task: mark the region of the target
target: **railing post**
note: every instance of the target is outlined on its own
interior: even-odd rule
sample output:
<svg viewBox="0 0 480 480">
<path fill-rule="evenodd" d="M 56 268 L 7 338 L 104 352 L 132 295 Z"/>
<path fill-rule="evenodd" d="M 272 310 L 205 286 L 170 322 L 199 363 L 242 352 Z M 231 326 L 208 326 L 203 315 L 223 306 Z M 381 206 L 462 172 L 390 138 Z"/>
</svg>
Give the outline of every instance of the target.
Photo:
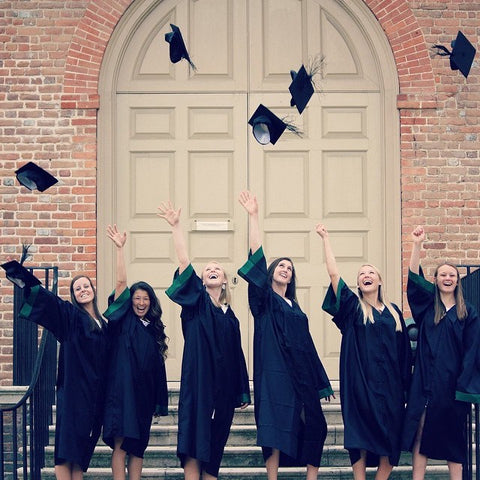
<svg viewBox="0 0 480 480">
<path fill-rule="evenodd" d="M 34 366 L 38 348 L 38 327 L 35 323 L 26 321 L 19 319 L 19 313 L 24 300 L 24 291 L 16 285 L 14 285 L 14 300 L 13 323 L 13 385 L 29 385 L 30 383 Z"/>
<path fill-rule="evenodd" d="M 55 386 L 57 355 L 57 343 L 54 336 L 44 328 L 40 344 L 38 340 L 38 327 L 35 323 L 17 319 L 24 299 L 24 291 L 15 286 L 14 291 L 14 385 L 29 385 L 27 391 L 14 406 L 0 406 L 0 479 L 4 479 L 7 475 L 14 480 L 21 476 L 23 480 L 41 480 L 41 471 L 45 463 L 45 448 L 49 440 L 49 426 L 52 420 L 52 407 L 55 401 Z M 56 295 L 58 280 L 58 267 L 29 267 L 29 271 L 40 270 L 43 274 L 43 283 L 46 288 Z M 4 416 L 7 411 L 16 419 L 8 436 L 9 448 L 6 450 L 6 435 L 4 427 Z M 18 409 L 22 409 L 21 420 L 17 414 Z M 21 428 L 21 435 L 17 428 L 17 418 Z M 7 464 L 6 452 L 9 456 Z M 10 462 L 10 449 L 12 457 Z M 20 467 L 22 472 L 17 472 Z"/>
<path fill-rule="evenodd" d="M 467 463 L 463 465 L 463 469 L 462 480 L 472 480 L 474 466 L 475 468 L 475 476 L 476 480 L 480 480 L 480 461 L 479 442 L 480 438 L 479 429 L 479 404 L 474 404 L 470 406 L 467 422 Z M 465 299 L 476 308 L 477 311 L 480 315 L 480 265 L 458 265 L 459 269 L 466 268 L 466 275 L 461 280 L 463 292 Z M 473 450 L 475 450 L 475 463 L 473 460 Z"/>
</svg>

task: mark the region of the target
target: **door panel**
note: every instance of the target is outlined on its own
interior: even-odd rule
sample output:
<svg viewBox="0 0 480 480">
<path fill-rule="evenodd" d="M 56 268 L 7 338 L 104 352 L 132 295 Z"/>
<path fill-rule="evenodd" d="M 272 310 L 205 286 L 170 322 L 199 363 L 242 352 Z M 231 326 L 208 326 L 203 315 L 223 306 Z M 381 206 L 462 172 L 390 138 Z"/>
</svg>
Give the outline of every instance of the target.
<svg viewBox="0 0 480 480">
<path fill-rule="evenodd" d="M 299 303 L 309 317 L 314 340 L 331 377 L 337 379 L 340 333 L 320 307 L 329 283 L 324 263 L 321 242 L 313 230 L 318 221 L 327 224 L 342 276 L 354 288 L 359 265 L 367 260 L 386 272 L 389 283 L 400 286 L 400 260 L 391 260 L 400 253 L 397 223 L 399 213 L 398 120 L 395 116 L 395 67 L 383 33 L 363 1 L 313 0 L 147 0 L 133 4 L 122 19 L 105 57 L 102 104 L 114 112 L 109 116 L 102 111 L 103 129 L 112 145 L 99 163 L 106 182 L 112 182 L 113 200 L 105 199 L 106 216 L 128 232 L 127 259 L 129 282 L 141 279 L 152 283 L 160 297 L 169 338 L 168 380 L 179 380 L 183 345 L 178 308 L 164 296 L 177 264 L 168 225 L 156 216 L 158 203 L 167 198 L 182 208 L 182 221 L 192 262 L 198 272 L 211 259 L 219 260 L 230 274 L 234 309 L 241 322 L 243 342 L 251 376 L 253 372 L 252 338 L 254 325 L 248 309 L 246 282 L 235 277 L 237 268 L 245 262 L 248 249 L 247 215 L 237 201 L 238 193 L 246 187 L 257 194 L 261 207 L 260 222 L 268 261 L 287 254 L 296 264 Z M 304 132 L 301 138 L 286 130 L 276 145 L 261 146 L 254 139 L 247 121 L 260 102 Z M 290 104 L 290 69 L 298 70 L 302 63 L 309 65 L 323 57 L 323 71 L 314 77 L 316 90 L 302 116 Z M 168 59 L 168 45 L 163 38 L 171 22 L 179 26 L 197 71 L 193 71 L 184 60 L 174 65 Z M 100 235 L 98 247 L 106 252 L 100 278 L 107 271 L 106 289 L 113 286 L 111 245 Z"/>
<path fill-rule="evenodd" d="M 309 317 L 312 334 L 319 353 L 331 376 L 337 377 L 340 334 L 328 316 L 322 312 L 321 305 L 329 283 L 324 262 L 321 241 L 314 231 L 316 223 L 325 223 L 331 234 L 332 245 L 338 261 L 341 274 L 349 282 L 354 282 L 359 264 L 369 261 L 383 269 L 383 239 L 376 233 L 383 229 L 384 203 L 378 200 L 383 197 L 381 185 L 382 159 L 378 154 L 380 139 L 379 135 L 378 94 L 322 94 L 321 103 L 314 98 L 302 115 L 305 134 L 300 138 L 287 131 L 274 146 L 261 147 L 250 134 L 250 163 L 249 184 L 259 197 L 265 252 L 269 261 L 280 256 L 289 256 L 295 264 L 300 305 Z M 250 96 L 253 111 L 258 101 L 266 102 L 279 117 L 285 116 L 284 95 L 264 94 Z"/>
<path fill-rule="evenodd" d="M 247 222 L 235 195 L 245 187 L 247 166 L 245 142 L 246 130 L 245 122 L 246 110 L 245 95 L 151 95 L 131 94 L 118 97 L 118 123 L 119 135 L 117 157 L 116 184 L 121 187 L 117 196 L 118 213 L 116 223 L 129 232 L 127 259 L 129 283 L 140 279 L 149 282 L 159 295 L 164 313 L 163 317 L 170 340 L 167 364 L 169 379 L 179 379 L 183 344 L 178 307 L 163 294 L 170 284 L 177 264 L 168 224 L 156 216 L 157 208 L 161 201 L 170 199 L 177 206 L 182 208 L 182 221 L 191 260 L 197 272 L 201 273 L 204 264 L 213 259 L 222 263 L 232 280 L 239 265 L 239 260 L 246 257 L 245 241 Z M 246 286 L 232 283 L 233 307 L 241 322 L 245 353 L 249 355 L 248 338 L 248 307 L 245 301 Z"/>
<path fill-rule="evenodd" d="M 122 62 L 119 70 L 117 88 L 117 92 L 136 92 L 140 93 L 218 91 L 247 91 L 247 52 L 246 5 L 244 1 L 232 0 L 165 0 L 151 2 L 150 8 L 137 15 L 137 21 L 131 23 L 134 30 L 127 40 L 126 61 Z M 171 32 L 170 23 L 179 26 L 189 55 L 197 70 L 193 70 L 185 59 L 173 65 L 169 60 L 169 45 L 165 40 L 165 34 Z"/>
</svg>

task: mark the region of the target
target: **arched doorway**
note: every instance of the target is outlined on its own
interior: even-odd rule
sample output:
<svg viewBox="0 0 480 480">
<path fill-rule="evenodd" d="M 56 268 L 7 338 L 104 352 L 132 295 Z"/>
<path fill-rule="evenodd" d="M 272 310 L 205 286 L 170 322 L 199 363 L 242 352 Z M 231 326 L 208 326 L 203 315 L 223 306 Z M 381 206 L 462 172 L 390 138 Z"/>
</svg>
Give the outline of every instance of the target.
<svg viewBox="0 0 480 480">
<path fill-rule="evenodd" d="M 169 380 L 179 379 L 182 342 L 178 310 L 163 293 L 171 281 L 176 264 L 168 227 L 155 213 L 160 200 L 169 198 L 183 208 L 183 221 L 192 260 L 198 270 L 212 257 L 222 262 L 232 276 L 247 257 L 247 217 L 236 201 L 239 192 L 247 187 L 256 192 L 261 203 L 265 251 L 270 258 L 287 254 L 294 259 L 299 279 L 299 302 L 309 316 L 317 347 L 332 378 L 337 376 L 340 336 L 320 307 L 328 282 L 322 258 L 321 244 L 312 230 L 319 220 L 328 225 L 344 279 L 354 285 L 358 264 L 368 261 L 378 266 L 386 276 L 391 298 L 401 301 L 399 141 L 398 113 L 395 102 L 398 91 L 395 67 L 389 45 L 375 18 L 361 0 L 346 3 L 335 0 L 228 0 L 220 2 L 213 0 L 140 0 L 133 3 L 121 19 L 108 46 L 102 66 L 100 82 L 98 202 L 99 226 L 114 222 L 129 233 L 127 264 L 130 282 L 143 279 L 155 286 L 161 300 L 170 341 Z M 280 116 L 290 116 L 305 134 L 300 138 L 286 132 L 275 146 L 262 147 L 253 139 L 246 120 L 261 102 Z M 324 77 L 317 80 L 317 91 L 302 116 L 289 106 L 289 72 L 317 55 L 325 57 Z M 171 65 L 164 36 L 171 22 L 180 26 L 198 71 L 191 71 L 186 62 Z M 100 231 L 98 238 L 98 284 L 107 291 L 113 287 L 114 251 Z M 233 284 L 234 294 L 233 306 L 242 324 L 244 348 L 250 358 L 251 333 L 245 283 Z"/>
</svg>

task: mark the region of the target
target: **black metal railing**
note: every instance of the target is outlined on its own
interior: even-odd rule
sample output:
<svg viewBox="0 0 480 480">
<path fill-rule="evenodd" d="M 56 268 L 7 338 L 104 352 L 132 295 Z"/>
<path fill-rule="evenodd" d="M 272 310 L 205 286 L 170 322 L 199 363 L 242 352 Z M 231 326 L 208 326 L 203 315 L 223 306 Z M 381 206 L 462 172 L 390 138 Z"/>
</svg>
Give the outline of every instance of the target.
<svg viewBox="0 0 480 480">
<path fill-rule="evenodd" d="M 56 338 L 44 328 L 39 343 L 37 325 L 17 319 L 23 296 L 23 291 L 15 286 L 14 291 L 14 354 L 13 369 L 14 385 L 19 385 L 22 378 L 29 378 L 28 387 L 22 398 L 13 405 L 0 407 L 0 478 L 7 480 L 41 480 L 41 470 L 45 464 L 45 448 L 49 439 L 49 426 L 52 422 L 52 409 L 55 398 L 55 384 L 57 349 Z M 29 271 L 40 270 L 39 274 L 43 274 L 43 285 L 56 294 L 58 281 L 58 267 L 28 267 Z"/>
<path fill-rule="evenodd" d="M 474 471 L 476 480 L 480 480 L 480 457 L 479 444 L 480 440 L 479 423 L 480 412 L 479 409 L 479 404 L 475 403 L 469 411 L 467 419 L 467 462 L 463 466 L 463 480 L 472 480 Z M 461 280 L 464 298 L 476 308 L 477 312 L 480 312 L 480 265 L 457 265 L 460 271 L 465 273 Z"/>
</svg>

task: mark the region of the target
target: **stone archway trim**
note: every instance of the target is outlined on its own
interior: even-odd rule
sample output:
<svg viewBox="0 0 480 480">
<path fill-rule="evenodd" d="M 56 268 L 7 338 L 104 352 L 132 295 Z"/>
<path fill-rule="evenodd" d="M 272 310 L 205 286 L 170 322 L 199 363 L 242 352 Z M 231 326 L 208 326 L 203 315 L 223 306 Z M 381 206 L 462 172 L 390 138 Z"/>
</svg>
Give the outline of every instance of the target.
<svg viewBox="0 0 480 480">
<path fill-rule="evenodd" d="M 108 42 L 120 18 L 135 0 L 90 0 L 84 15 L 77 28 L 66 57 L 64 80 L 64 88 L 61 100 L 61 107 L 67 109 L 95 109 L 99 107 L 98 87 L 101 64 Z M 364 0 L 378 20 L 390 43 L 397 67 L 401 93 L 398 97 L 398 108 L 435 108 L 437 102 L 432 94 L 435 89 L 434 76 L 431 62 L 420 27 L 409 6 L 407 0 Z"/>
</svg>

